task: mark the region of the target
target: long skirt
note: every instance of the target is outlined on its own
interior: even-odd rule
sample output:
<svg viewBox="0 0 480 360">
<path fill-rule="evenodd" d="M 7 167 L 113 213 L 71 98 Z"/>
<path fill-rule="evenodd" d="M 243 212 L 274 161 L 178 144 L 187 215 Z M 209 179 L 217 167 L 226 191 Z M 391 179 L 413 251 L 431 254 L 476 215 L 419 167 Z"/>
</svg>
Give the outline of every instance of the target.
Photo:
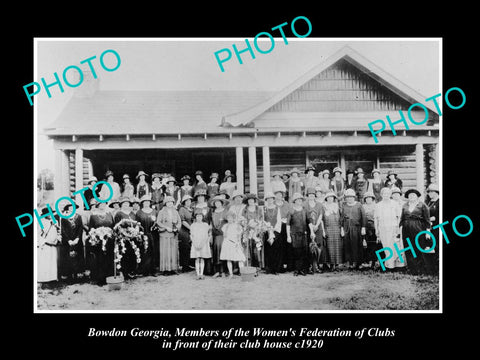
<svg viewBox="0 0 480 360">
<path fill-rule="evenodd" d="M 308 262 L 308 248 L 306 239 L 305 234 L 299 233 L 291 233 L 292 243 L 296 245 L 293 247 L 294 263 L 294 269 L 297 271 L 302 271 L 307 270 L 309 265 Z"/>
<path fill-rule="evenodd" d="M 141 262 L 139 265 L 138 269 L 139 273 L 143 274 L 144 275 L 149 275 L 154 273 L 155 271 L 153 255 L 154 257 L 153 238 L 152 234 L 146 234 L 148 238 L 148 247 L 146 251 L 145 248 L 142 244 L 140 249 L 141 255 Z"/>
<path fill-rule="evenodd" d="M 363 260 L 363 248 L 361 234 L 360 232 L 361 228 L 357 226 L 346 226 L 345 229 L 344 247 L 345 257 L 345 262 L 354 262 L 358 264 Z"/>
<path fill-rule="evenodd" d="M 178 242 L 177 235 L 168 231 L 160 232 L 159 249 L 160 253 L 159 266 L 159 271 L 174 271 L 178 270 L 179 264 L 179 257 Z"/>
<path fill-rule="evenodd" d="M 190 255 L 191 247 L 190 232 L 186 228 L 182 226 L 182 227 L 179 231 L 178 237 L 179 245 L 179 263 L 182 268 L 183 271 L 188 270 L 188 269 L 190 262 Z"/>
<path fill-rule="evenodd" d="M 58 279 L 57 262 L 57 248 L 58 247 L 46 244 L 37 249 L 37 282 L 46 282 L 55 281 Z"/>
<path fill-rule="evenodd" d="M 326 239 L 327 255 L 327 263 L 331 265 L 337 265 L 343 263 L 343 242 L 340 233 L 340 227 L 335 225 L 331 226 L 326 225 L 325 229 L 327 237 Z"/>
<path fill-rule="evenodd" d="M 263 241 L 260 249 L 256 246 L 256 241 L 252 239 L 249 239 L 250 245 L 249 243 L 250 253 L 250 261 L 251 266 L 257 267 L 262 269 L 265 268 L 264 251 L 264 246 Z"/>
<path fill-rule="evenodd" d="M 85 258 L 84 253 L 83 244 L 80 240 L 76 246 L 62 245 L 60 246 L 59 257 L 58 261 L 59 267 L 59 276 L 68 276 L 75 275 L 81 273 L 85 270 Z"/>
<path fill-rule="evenodd" d="M 287 239 L 286 230 L 286 224 L 282 222 L 281 229 L 280 238 L 280 242 L 282 246 L 281 253 L 282 260 L 281 261 L 281 266 L 286 265 L 288 271 L 292 271 L 294 268 L 294 261 L 293 248 L 291 243 L 288 243 Z"/>
<path fill-rule="evenodd" d="M 275 273 L 280 271 L 282 266 L 283 245 L 281 242 L 281 238 L 280 233 L 274 232 L 274 240 L 272 244 L 267 241 L 268 237 L 268 231 L 265 235 L 265 239 L 264 243 L 265 247 L 265 267 L 270 271 Z"/>
<path fill-rule="evenodd" d="M 217 234 L 219 235 L 214 235 L 213 242 L 213 250 L 212 254 L 213 260 L 213 265 L 217 265 L 217 266 L 222 264 L 222 262 L 220 258 L 221 251 L 224 239 L 223 234 Z"/>
<path fill-rule="evenodd" d="M 113 242 L 110 241 L 108 242 L 105 253 L 100 246 L 93 247 L 89 247 L 88 256 L 89 261 L 90 277 L 91 280 L 99 284 L 105 284 L 106 277 L 114 275 L 114 263 Z"/>
<path fill-rule="evenodd" d="M 408 269 L 412 274 L 423 274 L 431 272 L 429 258 L 432 254 L 421 252 L 418 250 L 415 244 L 415 239 L 417 234 L 425 229 L 421 220 L 410 219 L 404 222 L 402 230 L 403 236 L 403 241 L 404 249 L 410 246 L 405 238 L 409 238 L 410 242 L 414 251 L 415 251 L 416 257 L 414 258 L 411 250 L 410 249 L 404 252 L 405 256 L 406 256 Z M 419 239 L 418 243 L 421 248 L 424 249 L 433 245 L 433 240 L 426 240 L 425 233 Z"/>
<path fill-rule="evenodd" d="M 381 249 L 381 244 L 377 243 L 377 239 L 375 231 L 375 228 L 367 225 L 365 238 L 367 245 L 365 252 L 364 262 L 365 261 L 367 262 L 372 261 L 376 261 L 377 257 L 375 252 L 380 249 Z"/>
<path fill-rule="evenodd" d="M 315 234 L 315 242 L 320 250 L 320 255 L 319 264 L 323 264 L 327 263 L 327 258 L 328 260 L 327 254 L 326 241 L 323 236 L 323 232 L 320 227 Z"/>
</svg>

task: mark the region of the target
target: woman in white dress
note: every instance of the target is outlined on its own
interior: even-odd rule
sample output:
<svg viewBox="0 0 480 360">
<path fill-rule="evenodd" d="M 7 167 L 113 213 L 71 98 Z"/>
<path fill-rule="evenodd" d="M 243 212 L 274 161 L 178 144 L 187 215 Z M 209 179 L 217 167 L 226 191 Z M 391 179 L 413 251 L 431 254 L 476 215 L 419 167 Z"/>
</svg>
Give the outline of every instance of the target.
<svg viewBox="0 0 480 360">
<path fill-rule="evenodd" d="M 57 267 L 58 255 L 57 245 L 61 239 L 58 225 L 52 222 L 51 218 L 48 217 L 44 219 L 48 222 L 41 231 L 38 237 L 37 254 L 37 281 L 41 283 L 45 283 L 58 280 L 58 271 Z M 45 208 L 41 210 L 43 215 L 47 213 L 49 209 Z"/>
<path fill-rule="evenodd" d="M 399 256 L 394 247 L 395 243 L 400 251 L 403 249 L 403 245 L 399 230 L 399 224 L 400 218 L 396 201 L 391 199 L 391 189 L 386 187 L 382 189 L 380 194 L 382 199 L 381 201 L 377 203 L 374 214 L 375 231 L 376 235 L 380 240 L 383 247 L 392 249 L 393 253 L 392 257 L 384 262 L 384 266 L 388 269 L 392 269 L 404 267 L 406 263 L 405 257 L 402 253 L 403 262 L 401 261 Z"/>
</svg>

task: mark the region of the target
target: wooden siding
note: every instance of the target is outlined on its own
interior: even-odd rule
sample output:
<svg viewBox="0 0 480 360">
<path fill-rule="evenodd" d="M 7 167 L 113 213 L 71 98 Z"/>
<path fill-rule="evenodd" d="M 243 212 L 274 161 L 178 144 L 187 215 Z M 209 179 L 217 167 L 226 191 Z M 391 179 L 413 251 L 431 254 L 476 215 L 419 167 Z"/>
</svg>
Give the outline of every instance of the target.
<svg viewBox="0 0 480 360">
<path fill-rule="evenodd" d="M 340 60 L 291 93 L 282 100 L 271 107 L 268 111 L 275 112 L 279 111 L 310 112 L 349 111 L 391 111 L 408 109 L 410 105 L 408 102 L 345 60 Z"/>
</svg>

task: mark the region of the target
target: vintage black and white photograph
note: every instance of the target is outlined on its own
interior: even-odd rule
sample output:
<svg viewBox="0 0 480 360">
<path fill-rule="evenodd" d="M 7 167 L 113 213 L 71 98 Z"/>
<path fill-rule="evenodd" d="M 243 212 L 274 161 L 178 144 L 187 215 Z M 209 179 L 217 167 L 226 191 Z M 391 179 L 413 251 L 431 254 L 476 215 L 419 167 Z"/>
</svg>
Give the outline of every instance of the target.
<svg viewBox="0 0 480 360">
<path fill-rule="evenodd" d="M 35 39 L 35 83 L 30 87 L 25 100 L 35 103 L 35 170 L 37 191 L 34 207 L 40 213 L 41 225 L 35 218 L 35 312 L 442 312 L 442 246 L 437 226 L 441 221 L 440 203 L 442 185 L 441 126 L 442 46 L 440 38 L 328 38 L 265 38 L 157 38 L 39 38 Z"/>
</svg>

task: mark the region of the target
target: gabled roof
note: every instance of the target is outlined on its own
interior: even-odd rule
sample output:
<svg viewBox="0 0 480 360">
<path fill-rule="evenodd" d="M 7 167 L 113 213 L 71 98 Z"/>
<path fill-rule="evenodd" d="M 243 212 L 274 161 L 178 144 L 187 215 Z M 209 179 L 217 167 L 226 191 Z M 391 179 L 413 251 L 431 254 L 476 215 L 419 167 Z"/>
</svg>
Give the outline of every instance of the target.
<svg viewBox="0 0 480 360">
<path fill-rule="evenodd" d="M 409 103 L 421 103 L 434 113 L 436 113 L 433 103 L 425 103 L 425 97 L 399 80 L 383 70 L 351 48 L 346 46 L 341 49 L 279 92 L 274 94 L 268 99 L 251 107 L 238 112 L 232 113 L 223 117 L 222 122 L 224 125 L 237 126 L 247 125 L 283 99 L 306 83 L 317 75 L 342 59 L 348 62 L 384 86 Z"/>
</svg>

